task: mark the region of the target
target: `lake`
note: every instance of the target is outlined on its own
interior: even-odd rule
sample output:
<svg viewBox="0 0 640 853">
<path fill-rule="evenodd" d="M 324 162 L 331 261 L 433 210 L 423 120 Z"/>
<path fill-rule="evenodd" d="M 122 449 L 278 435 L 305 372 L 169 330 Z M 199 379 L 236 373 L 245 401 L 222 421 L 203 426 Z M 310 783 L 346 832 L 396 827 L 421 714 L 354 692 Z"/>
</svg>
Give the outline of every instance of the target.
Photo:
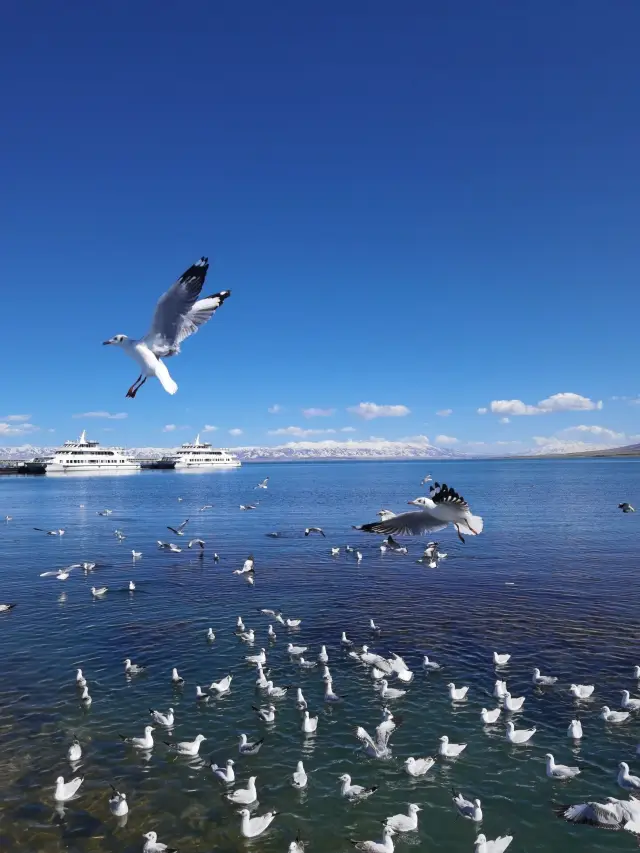
<svg viewBox="0 0 640 853">
<path fill-rule="evenodd" d="M 19 604 L 0 618 L 3 664 L 0 679 L 0 846 L 9 851 L 139 851 L 144 831 L 157 830 L 160 840 L 183 851 L 285 851 L 299 829 L 311 853 L 335 853 L 352 849 L 348 839 L 380 839 L 381 821 L 413 802 L 421 806 L 419 831 L 396 839 L 396 848 L 473 852 L 476 827 L 456 814 L 451 802 L 451 787 L 482 800 L 486 836 L 515 835 L 510 851 L 557 853 L 638 849 L 632 835 L 570 826 L 555 817 L 552 805 L 625 794 L 616 785 L 617 763 L 624 760 L 639 775 L 640 714 L 622 726 L 607 726 L 598 716 L 603 703 L 618 709 L 622 688 L 640 694 L 632 669 L 640 663 L 639 513 L 624 515 L 616 507 L 621 501 L 640 502 L 640 463 L 634 460 L 453 461 L 245 465 L 241 470 L 209 473 L 143 472 L 127 476 L 3 477 L 0 485 L 0 529 L 0 601 Z M 374 520 L 381 507 L 403 512 L 407 501 L 425 492 L 419 481 L 427 473 L 457 489 L 484 520 L 484 534 L 460 543 L 452 527 L 436 535 L 448 557 L 433 571 L 417 563 L 427 539 L 406 539 L 409 556 L 379 552 L 381 538 L 353 531 L 351 525 Z M 343 629 L 358 644 L 403 655 L 416 674 L 404 697 L 390 703 L 403 722 L 391 739 L 393 757 L 385 762 L 366 758 L 352 732 L 358 724 L 373 732 L 383 705 L 367 669 L 350 659 L 339 643 Z M 303 736 L 293 690 L 278 705 L 275 727 L 258 722 L 251 706 L 265 700 L 255 689 L 255 672 L 243 659 L 251 650 L 233 634 L 238 615 L 258 633 L 254 651 L 264 645 L 275 684 L 301 686 L 312 710 L 321 716 L 316 737 Z M 256 775 L 260 814 L 274 808 L 280 813 L 267 833 L 249 842 L 241 838 L 237 812 L 207 764 L 234 758 L 239 788 Z M 538 727 L 529 747 L 511 747 L 504 738 L 504 722 L 484 728 L 479 709 L 495 707 L 493 650 L 513 655 L 502 672 L 513 695 L 527 697 L 516 727 Z M 303 671 L 285 652 L 290 640 L 308 647 L 312 661 L 325 643 L 340 705 L 325 707 L 319 669 Z M 72 777 L 65 751 L 76 734 L 85 751 L 77 773 L 86 777 L 79 796 L 58 813 L 52 798 L 56 776 Z M 153 752 L 136 755 L 119 736 L 141 735 L 151 708 L 166 709 L 175 708 L 176 725 L 171 737 L 157 727 Z M 457 760 L 440 759 L 425 778 L 412 780 L 401 767 L 405 757 L 435 755 L 441 734 L 469 745 Z M 340 797 L 338 777 L 347 771 L 358 784 L 380 786 L 368 800 L 352 805 Z M 204 706 L 195 702 L 195 688 L 229 674 L 234 676 L 231 693 Z M 276 624 L 277 641 L 267 643 L 265 606 L 304 620 L 294 632 Z M 205 734 L 201 761 L 173 756 L 162 741 L 191 739 Z M 584 772 L 567 784 L 545 776 L 545 752 L 565 764 L 578 764 Z M 109 783 L 127 794 L 131 811 L 124 827 L 108 812 Z M 157 549 L 157 539 L 183 544 L 192 536 L 207 541 L 202 557 L 193 549 L 174 554 Z M 89 576 L 76 569 L 65 582 L 39 574 L 85 560 L 99 563 Z M 256 757 L 238 756 L 238 733 L 266 739 Z M 530 683 L 533 666 L 559 677 L 558 686 L 541 692 Z M 567 690 L 571 682 L 597 685 L 593 701 L 576 704 Z M 93 704 L 85 711 L 75 686 L 76 666 L 87 676 Z M 252 552 L 256 561 L 255 587 L 232 574 Z M 578 747 L 567 738 L 566 728 L 578 709 L 586 735 Z M 289 776 L 303 759 L 310 783 L 303 793 L 292 789 Z M 467 701 L 452 706 L 445 685 L 450 681 L 470 687 Z M 423 675 L 420 659 L 426 653 L 445 666 L 442 674 Z M 142 676 L 125 679 L 124 658 L 148 667 Z M 343 552 L 332 558 L 330 546 L 359 546 L 362 562 Z M 165 529 L 189 518 L 183 539 Z M 64 537 L 45 536 L 32 528 L 65 528 Z M 186 683 L 175 690 L 169 678 L 175 665 Z M 324 527 L 326 538 L 303 535 L 309 525 Z M 93 600 L 91 585 L 110 587 L 104 599 Z M 377 639 L 368 630 L 370 617 L 384 629 Z M 257 501 L 256 510 L 243 512 L 238 505 Z M 208 626 L 218 635 L 212 644 L 205 639 Z M 267 491 L 253 486 L 269 475 Z M 131 549 L 144 552 L 134 563 Z"/>
</svg>

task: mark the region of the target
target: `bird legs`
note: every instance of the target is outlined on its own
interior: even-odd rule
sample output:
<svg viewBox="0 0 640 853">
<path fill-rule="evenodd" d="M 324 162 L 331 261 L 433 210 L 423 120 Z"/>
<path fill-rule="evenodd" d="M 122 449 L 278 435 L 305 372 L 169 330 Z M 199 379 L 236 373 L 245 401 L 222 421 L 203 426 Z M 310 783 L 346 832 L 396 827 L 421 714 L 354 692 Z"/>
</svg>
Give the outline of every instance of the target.
<svg viewBox="0 0 640 853">
<path fill-rule="evenodd" d="M 135 398 L 137 392 L 142 386 L 146 381 L 147 377 L 143 378 L 142 373 L 135 381 L 132 385 L 128 390 L 126 396 L 128 398 Z"/>
</svg>

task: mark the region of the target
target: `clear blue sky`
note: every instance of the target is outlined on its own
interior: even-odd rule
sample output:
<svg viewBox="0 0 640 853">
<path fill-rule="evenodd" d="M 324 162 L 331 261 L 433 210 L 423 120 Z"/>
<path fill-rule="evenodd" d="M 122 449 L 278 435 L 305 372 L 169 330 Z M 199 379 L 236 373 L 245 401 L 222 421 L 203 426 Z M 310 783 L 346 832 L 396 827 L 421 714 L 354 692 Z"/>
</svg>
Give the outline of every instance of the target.
<svg viewBox="0 0 640 853">
<path fill-rule="evenodd" d="M 138 445 L 171 444 L 206 424 L 215 425 L 217 444 L 277 443 L 294 438 L 267 434 L 281 428 L 336 429 L 310 440 L 444 435 L 465 442 L 532 441 L 532 435 L 594 441 L 608 436 L 570 427 L 602 427 L 627 437 L 639 432 L 640 407 L 616 398 L 637 396 L 640 71 L 637 60 L 640 5 L 634 2 L 404 2 L 170 2 L 50 3 L 5 3 L 0 49 L 3 80 L 1 276 L 4 350 L 1 379 L 0 443 L 59 442 L 86 426 L 100 439 Z M 173 398 L 149 381 L 134 402 L 123 397 L 138 370 L 123 354 L 100 343 L 117 332 L 139 337 L 146 331 L 156 299 L 187 265 L 204 253 L 213 260 L 206 291 L 231 288 L 232 298 L 168 365 L 180 388 Z M 520 400 L 530 407 L 560 392 L 579 395 L 604 407 L 518 416 L 512 407 L 482 416 L 476 410 L 501 400 Z M 408 415 L 368 419 L 345 410 L 363 402 L 408 407 Z M 83 412 L 127 413 L 126 419 L 72 418 Z M 336 409 L 329 417 L 304 417 L 303 408 Z M 166 424 L 191 428 L 165 435 Z"/>
</svg>

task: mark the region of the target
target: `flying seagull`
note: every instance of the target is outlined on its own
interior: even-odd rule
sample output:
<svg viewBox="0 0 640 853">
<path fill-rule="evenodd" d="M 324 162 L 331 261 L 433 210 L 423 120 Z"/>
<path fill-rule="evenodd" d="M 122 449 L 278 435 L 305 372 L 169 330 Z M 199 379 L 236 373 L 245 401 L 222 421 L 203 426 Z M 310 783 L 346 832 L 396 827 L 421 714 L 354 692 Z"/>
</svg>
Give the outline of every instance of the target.
<svg viewBox="0 0 640 853">
<path fill-rule="evenodd" d="M 203 257 L 185 271 L 158 301 L 149 332 L 142 339 L 130 339 L 126 335 L 118 334 L 102 343 L 120 346 L 140 367 L 142 371 L 125 396 L 133 398 L 149 377 L 155 376 L 168 394 L 175 394 L 178 388 L 161 359 L 180 354 L 180 344 L 207 322 L 232 291 L 225 290 L 199 300 L 209 266 L 208 259 Z"/>
<path fill-rule="evenodd" d="M 266 478 L 255 486 L 255 488 L 266 489 L 268 488 L 268 485 L 269 477 L 266 477 Z"/>
<path fill-rule="evenodd" d="M 175 528 L 171 526 L 167 526 L 167 529 L 179 536 L 184 536 L 184 529 L 190 519 L 186 519 L 186 520 L 176 527 Z"/>
<path fill-rule="evenodd" d="M 323 537 L 325 537 L 324 531 L 319 527 L 310 527 L 305 529 L 305 536 L 309 536 L 311 534 L 315 533 L 319 534 Z"/>
<path fill-rule="evenodd" d="M 627 502 L 623 502 L 618 505 L 618 508 L 622 510 L 623 514 L 624 513 L 636 512 L 634 508 L 631 504 Z"/>
</svg>

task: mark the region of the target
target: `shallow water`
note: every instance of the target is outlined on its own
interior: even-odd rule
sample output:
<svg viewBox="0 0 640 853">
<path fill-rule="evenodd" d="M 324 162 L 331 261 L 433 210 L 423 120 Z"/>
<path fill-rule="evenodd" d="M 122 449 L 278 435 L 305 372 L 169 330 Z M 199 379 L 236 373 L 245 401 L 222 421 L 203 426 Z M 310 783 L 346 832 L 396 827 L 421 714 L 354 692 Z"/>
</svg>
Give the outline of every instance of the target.
<svg viewBox="0 0 640 853">
<path fill-rule="evenodd" d="M 350 850 L 348 839 L 380 838 L 381 820 L 414 802 L 422 806 L 419 831 L 397 840 L 396 848 L 473 851 L 475 827 L 457 816 L 451 804 L 451 787 L 482 799 L 485 835 L 514 834 L 511 850 L 552 853 L 637 849 L 632 835 L 568 826 L 553 815 L 552 804 L 617 795 L 616 766 L 624 759 L 640 774 L 640 715 L 624 726 L 606 726 L 597 716 L 602 703 L 618 708 L 622 688 L 640 693 L 631 675 L 640 658 L 639 513 L 625 516 L 615 508 L 621 500 L 639 500 L 640 464 L 632 460 L 514 462 L 363 463 L 247 465 L 240 470 L 210 474 L 151 472 L 116 477 L 0 478 L 0 518 L 14 517 L 0 526 L 0 601 L 18 601 L 17 609 L 0 617 L 3 659 L 0 681 L 0 847 L 7 850 L 133 851 L 140 848 L 142 833 L 154 828 L 161 840 L 183 851 L 285 851 L 298 830 L 314 852 Z M 437 535 L 449 556 L 435 572 L 415 563 L 425 541 L 409 540 L 409 557 L 379 553 L 379 539 L 352 531 L 349 525 L 373 519 L 382 506 L 401 511 L 427 472 L 457 488 L 485 520 L 484 534 L 460 544 L 451 529 Z M 374 730 L 382 707 L 366 669 L 349 660 L 338 644 L 342 629 L 358 642 L 402 654 L 417 674 L 405 697 L 391 704 L 405 722 L 392 737 L 393 759 L 381 763 L 365 757 L 352 733 L 356 724 Z M 317 737 L 304 737 L 293 695 L 279 702 L 276 726 L 259 724 L 250 706 L 259 701 L 253 669 L 243 661 L 249 649 L 233 635 L 238 614 L 259 633 L 254 651 L 265 645 L 275 684 L 300 686 L 320 721 Z M 237 813 L 207 766 L 209 758 L 220 764 L 234 757 L 239 785 L 256 774 L 260 813 L 274 808 L 281 813 L 267 833 L 252 842 L 241 839 Z M 516 725 L 539 729 L 529 747 L 512 747 L 504 740 L 504 723 L 485 729 L 478 718 L 481 706 L 494 707 L 492 650 L 514 656 L 503 672 L 513 694 L 528 697 Z M 285 653 L 290 638 L 316 656 L 321 643 L 328 645 L 335 690 L 346 698 L 340 706 L 324 708 L 319 670 L 301 671 Z M 67 746 L 75 733 L 85 749 L 78 771 L 86 779 L 79 796 L 57 815 L 52 798 L 55 777 L 73 775 L 66 759 Z M 178 720 L 170 737 L 159 729 L 151 755 L 134 754 L 118 735 L 141 735 L 151 706 L 164 710 L 171 704 Z M 469 746 L 457 761 L 440 760 L 427 777 L 412 781 L 401 768 L 404 757 L 435 754 L 441 734 Z M 595 701 L 579 705 L 586 737 L 576 749 L 565 734 L 577 707 L 566 691 L 570 682 L 596 683 Z M 207 540 L 204 556 L 187 550 L 177 555 L 156 550 L 156 540 L 179 541 L 165 528 L 190 518 L 185 534 Z M 337 777 L 348 771 L 359 784 L 381 786 L 372 798 L 353 806 L 340 798 Z M 304 621 L 295 633 L 276 625 L 277 642 L 266 643 L 267 619 L 255 609 L 275 607 Z M 583 774 L 566 785 L 546 779 L 543 756 L 550 750 L 561 763 L 580 764 Z M 199 732 L 206 736 L 201 761 L 172 757 L 162 740 L 192 739 Z M 233 673 L 232 693 L 203 707 L 195 702 L 195 688 Z M 109 782 L 128 794 L 131 811 L 124 827 L 108 811 Z M 65 583 L 38 574 L 84 560 L 100 564 L 88 577 L 76 570 Z M 266 737 L 258 756 L 242 758 L 237 753 L 237 734 Z M 78 665 L 88 677 L 93 705 L 83 711 L 73 681 Z M 561 679 L 557 688 L 536 692 L 530 682 L 535 665 Z M 252 551 L 256 561 L 256 587 L 231 574 Z M 293 791 L 288 778 L 301 758 L 311 778 L 306 792 Z M 365 556 L 359 565 L 349 555 L 329 556 L 330 545 L 357 544 Z M 470 684 L 468 701 L 451 706 L 445 684 Z M 424 677 L 419 665 L 424 652 L 447 666 L 444 673 Z M 125 656 L 149 667 L 145 674 L 127 681 L 122 670 Z M 186 683 L 180 691 L 170 685 L 171 666 L 177 666 Z M 67 529 L 61 539 L 32 531 L 33 526 Z M 323 526 L 328 538 L 302 535 L 307 524 Z M 91 600 L 91 585 L 110 587 L 104 600 Z M 377 640 L 366 629 L 371 616 L 384 630 Z M 239 504 L 260 500 L 256 511 L 240 512 Z M 265 476 L 272 477 L 267 491 L 252 488 Z M 210 625 L 218 636 L 212 645 L 204 637 Z M 120 544 L 112 533 L 118 527 L 128 538 Z M 125 591 L 130 578 L 138 584 L 135 594 Z M 131 548 L 144 552 L 134 564 Z"/>
</svg>

